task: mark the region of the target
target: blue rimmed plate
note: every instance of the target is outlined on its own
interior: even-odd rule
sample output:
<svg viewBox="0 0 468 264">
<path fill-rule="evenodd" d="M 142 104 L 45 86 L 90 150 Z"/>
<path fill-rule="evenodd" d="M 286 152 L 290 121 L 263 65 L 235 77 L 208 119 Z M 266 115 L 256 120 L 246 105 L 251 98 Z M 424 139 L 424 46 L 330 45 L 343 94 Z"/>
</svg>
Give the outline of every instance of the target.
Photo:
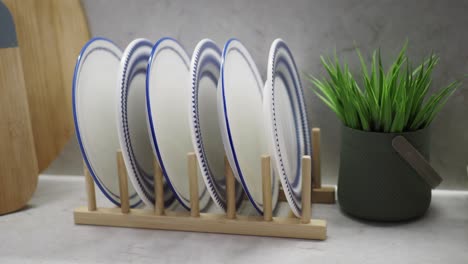
<svg viewBox="0 0 468 264">
<path fill-rule="evenodd" d="M 249 199 L 259 213 L 263 214 L 263 202 L 261 168 L 261 156 L 268 152 L 262 105 L 263 97 L 263 82 L 256 66 L 248 51 L 241 42 L 235 39 L 231 39 L 225 44 L 222 56 L 221 75 L 218 92 L 218 107 L 221 130 L 225 152 L 236 177 L 241 183 Z M 279 183 L 276 175 L 273 171 L 272 178 L 273 209 L 275 207 L 278 199 Z"/>
<path fill-rule="evenodd" d="M 92 38 L 83 48 L 78 57 L 74 74 L 72 91 L 73 103 L 73 111 L 76 133 L 83 158 L 96 184 L 106 197 L 116 205 L 120 207 L 119 189 L 116 156 L 116 150 L 120 148 L 117 130 L 115 99 L 118 93 L 117 76 L 122 52 L 119 47 L 109 40 L 102 38 Z M 135 207 L 142 202 L 132 186 L 129 185 L 130 206 Z"/>
<path fill-rule="evenodd" d="M 189 104 L 191 93 L 189 82 L 190 78 L 190 59 L 181 45 L 175 40 L 171 38 L 161 38 L 153 47 L 148 64 L 146 84 L 146 90 L 148 121 L 151 134 L 153 149 L 165 177 L 177 199 L 186 209 L 190 209 L 190 199 L 187 163 L 187 153 L 194 152 L 189 124 Z M 199 176 L 199 190 L 200 208 L 202 209 L 208 204 L 210 197 L 202 178 Z"/>
<path fill-rule="evenodd" d="M 273 162 L 280 179 L 285 195 L 290 206 L 295 215 L 300 217 L 302 208 L 301 195 L 302 155 L 311 155 L 310 137 L 303 92 L 299 74 L 294 60 L 290 50 L 284 41 L 280 39 L 276 39 L 272 44 L 270 50 L 268 64 L 267 80 L 264 91 L 264 107 L 266 127 L 268 131 L 268 136 L 271 156 L 274 157 Z"/>
<path fill-rule="evenodd" d="M 127 47 L 123 53 L 118 74 L 118 84 L 117 108 L 116 112 L 117 116 L 119 140 L 128 175 L 136 191 L 146 205 L 153 206 L 155 200 L 153 170 L 153 156 L 146 118 L 145 95 L 147 65 L 153 45 L 149 40 L 143 39 L 134 39 Z M 168 207 L 174 200 L 174 196 L 166 184 L 165 186 L 165 203 Z"/>
<path fill-rule="evenodd" d="M 226 194 L 224 162 L 224 151 L 222 137 L 219 127 L 217 104 L 217 87 L 220 74 L 221 56 L 221 51 L 215 43 L 208 39 L 204 39 L 197 44 L 192 57 L 190 69 L 191 79 L 190 78 L 191 93 L 189 113 L 190 117 L 189 124 L 191 129 L 193 146 L 195 150 L 204 181 L 209 192 L 215 203 L 224 210 L 226 210 Z M 242 200 L 242 187 L 236 181 L 236 196 L 237 206 Z"/>
</svg>

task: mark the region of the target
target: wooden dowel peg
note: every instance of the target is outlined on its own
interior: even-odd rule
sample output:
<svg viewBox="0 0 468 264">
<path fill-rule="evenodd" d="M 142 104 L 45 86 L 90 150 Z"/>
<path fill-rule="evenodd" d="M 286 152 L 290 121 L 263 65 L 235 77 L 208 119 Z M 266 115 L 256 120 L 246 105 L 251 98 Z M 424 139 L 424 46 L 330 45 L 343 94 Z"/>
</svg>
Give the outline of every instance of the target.
<svg viewBox="0 0 468 264">
<path fill-rule="evenodd" d="M 261 159 L 262 182 L 263 190 L 263 212 L 264 220 L 267 221 L 272 221 L 272 200 L 271 179 L 271 173 L 270 156 L 266 155 L 264 155 Z"/>
<path fill-rule="evenodd" d="M 117 155 L 116 156 L 117 160 L 117 164 L 119 181 L 120 199 L 121 205 L 121 212 L 125 214 L 129 213 L 130 208 L 129 204 L 128 185 L 127 173 L 125 165 L 121 151 L 117 151 Z"/>
<path fill-rule="evenodd" d="M 190 207 L 191 205 L 190 213 L 192 217 L 200 217 L 199 203 L 198 180 L 198 175 L 197 158 L 195 153 L 192 152 L 187 154 L 187 160 L 188 172 L 189 180 L 190 202 Z"/>
<path fill-rule="evenodd" d="M 302 208 L 301 223 L 306 224 L 310 223 L 311 213 L 311 157 L 309 156 L 304 156 L 302 159 Z"/>
<path fill-rule="evenodd" d="M 320 128 L 313 128 L 312 131 L 312 157 L 313 161 L 312 174 L 312 183 L 314 188 L 321 188 L 322 184 L 321 183 L 321 170 L 320 149 Z"/>
<path fill-rule="evenodd" d="M 157 157 L 153 157 L 154 182 L 155 202 L 155 204 L 154 211 L 156 215 L 164 215 L 165 213 L 164 200 L 164 194 L 163 177 L 162 170 L 156 158 Z"/>
<path fill-rule="evenodd" d="M 84 172 L 87 195 L 88 209 L 90 211 L 95 211 L 97 207 L 96 204 L 96 198 L 94 182 L 88 169 L 85 163 L 84 164 Z"/>
<path fill-rule="evenodd" d="M 225 166 L 226 188 L 226 217 L 229 219 L 235 219 L 236 217 L 236 209 L 235 188 L 235 181 L 232 169 L 226 156 L 225 157 Z"/>
</svg>

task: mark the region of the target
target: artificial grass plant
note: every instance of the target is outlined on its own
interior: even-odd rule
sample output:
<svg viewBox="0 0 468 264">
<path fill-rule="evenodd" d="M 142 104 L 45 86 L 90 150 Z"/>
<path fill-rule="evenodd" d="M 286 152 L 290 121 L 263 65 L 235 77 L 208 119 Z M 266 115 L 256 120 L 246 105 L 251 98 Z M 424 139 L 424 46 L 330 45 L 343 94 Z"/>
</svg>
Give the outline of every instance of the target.
<svg viewBox="0 0 468 264">
<path fill-rule="evenodd" d="M 335 53 L 334 59 L 321 57 L 322 63 L 329 77 L 321 80 L 307 74 L 308 79 L 313 84 L 312 89 L 323 102 L 335 112 L 340 120 L 348 127 L 366 131 L 385 132 L 390 133 L 412 131 L 424 128 L 429 125 L 448 99 L 459 86 L 461 82 L 455 81 L 428 97 L 429 90 L 432 80 L 432 72 L 439 59 L 436 55 L 432 54 L 418 66 L 414 68 L 406 54 L 407 44 L 405 44 L 393 63 L 385 73 L 383 69 L 380 51 L 374 51 L 369 71 L 362 55 L 358 49 L 355 49 L 361 63 L 361 70 L 360 74 L 362 79 L 360 83 L 353 76 L 347 63 L 341 65 Z"/>
</svg>

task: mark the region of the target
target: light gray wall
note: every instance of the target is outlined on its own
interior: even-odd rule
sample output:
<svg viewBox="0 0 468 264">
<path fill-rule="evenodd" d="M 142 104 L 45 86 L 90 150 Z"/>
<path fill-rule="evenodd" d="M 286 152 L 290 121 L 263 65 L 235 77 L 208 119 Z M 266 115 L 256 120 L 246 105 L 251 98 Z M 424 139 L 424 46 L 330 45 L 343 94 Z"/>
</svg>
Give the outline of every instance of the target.
<svg viewBox="0 0 468 264">
<path fill-rule="evenodd" d="M 433 87 L 437 88 L 468 73 L 468 1 L 399 1 L 349 0 L 325 1 L 275 0 L 188 1 L 176 0 L 162 1 L 84 0 L 92 35 L 109 37 L 123 48 L 134 38 L 145 37 L 154 41 L 163 36 L 177 37 L 190 53 L 199 40 L 206 37 L 214 39 L 221 47 L 229 37 L 238 37 L 250 51 L 264 77 L 269 47 L 274 38 L 281 37 L 288 43 L 294 54 L 299 68 L 304 72 L 319 75 L 324 74 L 318 57 L 330 54 L 335 50 L 340 57 L 349 59 L 352 67 L 358 67 L 353 48 L 358 46 L 364 54 L 368 54 L 374 49 L 381 47 L 384 59 L 394 56 L 407 38 L 409 42 L 409 56 L 418 61 L 433 50 L 442 57 L 434 75 Z M 445 179 L 442 188 L 467 189 L 468 185 L 466 169 L 468 153 L 468 104 L 465 100 L 468 82 L 457 92 L 433 124 L 432 162 Z M 304 81 L 310 124 L 322 128 L 323 173 L 326 183 L 335 183 L 338 169 L 340 140 L 339 131 L 340 125 L 334 114 L 329 110 L 310 92 L 308 83 Z"/>
</svg>

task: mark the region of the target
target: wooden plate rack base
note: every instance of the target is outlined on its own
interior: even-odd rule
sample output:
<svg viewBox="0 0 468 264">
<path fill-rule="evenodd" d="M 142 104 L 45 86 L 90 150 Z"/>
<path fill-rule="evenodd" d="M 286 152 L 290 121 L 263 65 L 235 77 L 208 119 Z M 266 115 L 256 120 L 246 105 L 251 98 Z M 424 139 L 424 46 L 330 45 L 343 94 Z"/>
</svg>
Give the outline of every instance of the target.
<svg viewBox="0 0 468 264">
<path fill-rule="evenodd" d="M 266 155 L 261 157 L 263 186 L 264 216 L 247 216 L 237 215 L 235 204 L 235 179 L 229 163 L 225 161 L 227 197 L 227 209 L 225 214 L 200 213 L 198 197 L 198 173 L 196 155 L 192 153 L 187 153 L 188 178 L 190 185 L 191 208 L 190 212 L 177 212 L 164 209 L 163 176 L 159 165 L 154 158 L 155 196 L 155 204 L 154 211 L 146 209 L 131 209 L 129 205 L 127 173 L 121 152 L 117 151 L 117 159 L 121 204 L 120 208 L 97 208 L 94 183 L 85 165 L 85 175 L 88 205 L 74 209 L 74 216 L 75 224 L 138 228 L 230 234 L 293 238 L 326 240 L 327 225 L 325 220 L 311 219 L 311 203 L 303 203 L 302 216 L 298 219 L 290 212 L 289 217 L 272 217 L 270 157 Z M 335 188 L 321 186 L 319 146 L 320 130 L 315 127 L 312 131 L 312 137 L 314 149 L 312 157 L 306 155 L 302 159 L 302 200 L 320 203 L 335 203 Z M 286 200 L 283 193 L 279 200 Z"/>
</svg>

